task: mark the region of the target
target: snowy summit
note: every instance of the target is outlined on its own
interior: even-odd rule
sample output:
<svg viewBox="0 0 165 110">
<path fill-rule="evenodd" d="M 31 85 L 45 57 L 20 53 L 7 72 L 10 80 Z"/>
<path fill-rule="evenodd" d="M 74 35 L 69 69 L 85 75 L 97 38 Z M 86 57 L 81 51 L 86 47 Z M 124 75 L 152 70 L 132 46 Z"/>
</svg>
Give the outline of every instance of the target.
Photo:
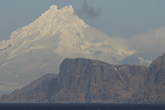
<svg viewBox="0 0 165 110">
<path fill-rule="evenodd" d="M 9 92 L 14 89 L 22 87 L 30 82 L 35 79 L 47 73 L 58 73 L 59 66 L 64 58 L 73 58 L 80 57 L 96 59 L 104 61 L 115 64 L 121 61 L 125 58 L 135 53 L 134 51 L 129 49 L 124 40 L 119 39 L 114 37 L 110 37 L 98 30 L 89 26 L 81 19 L 75 14 L 74 15 L 74 10 L 71 6 L 67 6 L 59 10 L 56 5 L 52 5 L 45 13 L 41 14 L 41 16 L 32 23 L 17 30 L 12 33 L 9 40 L 3 41 L 0 42 L 0 68 L 1 72 L 0 76 L 0 80 L 2 84 L 0 87 L 1 94 L 6 91 Z"/>
</svg>

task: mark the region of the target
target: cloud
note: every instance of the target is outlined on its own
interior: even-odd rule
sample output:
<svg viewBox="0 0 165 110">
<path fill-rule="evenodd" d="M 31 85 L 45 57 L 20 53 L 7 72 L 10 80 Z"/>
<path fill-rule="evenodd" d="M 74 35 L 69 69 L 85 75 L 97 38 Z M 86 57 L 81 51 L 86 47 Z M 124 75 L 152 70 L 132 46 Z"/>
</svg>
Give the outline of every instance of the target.
<svg viewBox="0 0 165 110">
<path fill-rule="evenodd" d="M 77 12 L 78 15 L 83 16 L 90 18 L 94 18 L 100 16 L 101 12 L 101 10 L 99 9 L 97 9 L 91 6 L 90 7 L 86 1 L 84 1 L 81 6 L 81 7 Z"/>
<path fill-rule="evenodd" d="M 150 65 L 152 61 L 151 60 L 147 60 L 141 57 L 138 57 L 139 62 L 138 63 L 142 65 L 146 65 L 149 66 Z"/>
<path fill-rule="evenodd" d="M 121 64 L 139 64 L 148 66 L 151 62 L 159 56 L 163 54 L 165 51 L 165 27 L 158 27 L 158 28 L 150 30 L 141 34 L 136 35 L 129 38 L 125 38 L 127 41 L 126 45 L 127 44 L 131 50 L 135 51 L 135 53 L 133 55 L 129 56 L 122 61 L 121 60 Z"/>
<path fill-rule="evenodd" d="M 10 93 L 10 92 L 14 90 L 22 87 L 23 86 L 21 86 L 17 83 L 11 83 L 3 82 L 5 83 L 1 82 L 0 83 L 0 89 L 1 93 L 0 91 L 0 96 L 4 94 Z"/>
<path fill-rule="evenodd" d="M 156 57 L 161 55 L 161 54 L 165 52 L 165 27 L 161 27 L 154 29 L 139 35 L 137 35 L 133 37 L 128 40 L 128 44 L 130 45 L 132 49 L 136 51 L 136 53 L 138 56 L 142 56 L 143 58 L 152 59 L 152 60 L 156 58 Z"/>
<path fill-rule="evenodd" d="M 144 59 L 144 58 L 137 55 L 135 54 L 137 53 L 134 54 L 127 57 L 119 63 L 122 64 L 137 64 L 141 65 L 148 66 L 150 65 L 152 61 L 150 60 Z"/>
</svg>

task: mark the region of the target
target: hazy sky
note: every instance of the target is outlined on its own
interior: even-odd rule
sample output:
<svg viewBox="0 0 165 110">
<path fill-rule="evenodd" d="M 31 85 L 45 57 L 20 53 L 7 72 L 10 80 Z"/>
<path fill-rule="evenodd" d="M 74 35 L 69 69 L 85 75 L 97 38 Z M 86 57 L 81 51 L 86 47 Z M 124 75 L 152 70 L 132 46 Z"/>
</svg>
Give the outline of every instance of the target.
<svg viewBox="0 0 165 110">
<path fill-rule="evenodd" d="M 61 8 L 66 5 L 72 5 L 75 10 L 79 15 L 86 23 L 99 29 L 111 36 L 117 36 L 130 37 L 134 35 L 143 33 L 151 29 L 154 29 L 161 26 L 165 26 L 165 8 L 164 3 L 165 5 L 165 0 L 0 0 L 0 40 L 7 39 L 8 39 L 11 33 L 12 32 L 17 29 L 21 27 L 30 23 L 38 17 L 52 5 L 55 4 L 60 8 Z"/>
</svg>

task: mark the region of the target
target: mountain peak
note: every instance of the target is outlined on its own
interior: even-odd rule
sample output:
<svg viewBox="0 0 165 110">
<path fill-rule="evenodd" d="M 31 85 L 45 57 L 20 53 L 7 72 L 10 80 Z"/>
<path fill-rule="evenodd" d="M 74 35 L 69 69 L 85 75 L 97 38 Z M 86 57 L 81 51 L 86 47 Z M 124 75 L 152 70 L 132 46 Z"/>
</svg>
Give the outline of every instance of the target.
<svg viewBox="0 0 165 110">
<path fill-rule="evenodd" d="M 51 8 L 49 9 L 54 10 L 58 10 L 58 7 L 55 5 L 53 5 L 49 7 Z"/>
<path fill-rule="evenodd" d="M 58 73 L 60 62 L 65 58 L 74 58 L 78 57 L 91 58 L 110 62 L 111 63 L 117 63 L 122 60 L 126 57 L 135 53 L 126 46 L 123 40 L 118 40 L 114 37 L 109 37 L 100 31 L 89 26 L 80 18 L 74 13 L 74 9 L 70 6 L 66 6 L 60 9 L 55 5 L 51 5 L 49 9 L 42 14 L 35 20 L 31 23 L 15 31 L 11 34 L 10 39 L 6 41 L 0 42 L 0 50 L 4 52 L 0 52 L 0 69 L 2 74 L 0 74 L 0 81 L 14 84 L 17 83 L 19 87 L 31 81 L 36 77 L 38 77 L 46 73 Z M 10 89 L 11 87 L 9 84 L 8 88 Z M 122 46 L 120 48 L 119 44 Z M 7 77 L 10 75 L 12 77 Z M 0 87 L 0 92 L 2 90 Z"/>
<path fill-rule="evenodd" d="M 52 15 L 53 16 L 54 14 L 54 16 L 58 13 L 63 13 L 61 14 L 67 13 L 74 14 L 74 10 L 70 4 L 70 6 L 66 6 L 60 9 L 57 9 L 59 8 L 55 5 L 54 5 L 50 6 L 50 7 L 46 12 L 41 15 L 43 15 L 47 16 L 48 14 L 49 16 Z"/>
<path fill-rule="evenodd" d="M 62 9 L 57 9 L 59 8 L 55 5 L 51 5 L 53 6 L 50 6 L 49 11 L 56 11 L 67 12 L 74 13 L 74 10 L 72 6 L 71 5 L 63 7 Z"/>
<path fill-rule="evenodd" d="M 11 39 L 17 39 L 17 41 L 21 39 L 25 39 L 25 38 L 29 39 L 29 35 L 33 40 L 35 36 L 36 37 L 40 35 L 45 36 L 49 36 L 49 37 L 53 36 L 58 33 L 66 33 L 66 30 L 76 31 L 78 30 L 82 30 L 82 28 L 85 28 L 89 26 L 81 19 L 75 14 L 74 15 L 74 10 L 70 4 L 70 6 L 66 6 L 60 9 L 55 5 L 53 5 L 39 17 L 30 24 L 25 26 L 13 33 L 12 32 Z M 18 34 L 23 34 L 18 36 L 17 36 Z M 63 31 L 65 32 L 60 32 Z M 21 30 L 23 31 L 20 31 Z"/>
<path fill-rule="evenodd" d="M 72 6 L 71 5 L 69 6 L 65 6 L 65 7 L 61 9 L 61 11 L 66 12 L 74 13 L 74 10 Z"/>
</svg>

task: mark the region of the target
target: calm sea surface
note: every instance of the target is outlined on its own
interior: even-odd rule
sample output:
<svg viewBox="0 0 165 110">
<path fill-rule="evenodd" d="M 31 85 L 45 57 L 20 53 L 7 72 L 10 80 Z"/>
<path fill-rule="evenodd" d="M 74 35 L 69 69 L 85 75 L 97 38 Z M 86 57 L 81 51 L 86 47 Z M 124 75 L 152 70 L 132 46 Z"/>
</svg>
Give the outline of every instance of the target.
<svg viewBox="0 0 165 110">
<path fill-rule="evenodd" d="M 149 105 L 141 104 L 0 104 L 0 110 L 165 110 L 165 105 L 161 105 L 147 104 Z"/>
</svg>

